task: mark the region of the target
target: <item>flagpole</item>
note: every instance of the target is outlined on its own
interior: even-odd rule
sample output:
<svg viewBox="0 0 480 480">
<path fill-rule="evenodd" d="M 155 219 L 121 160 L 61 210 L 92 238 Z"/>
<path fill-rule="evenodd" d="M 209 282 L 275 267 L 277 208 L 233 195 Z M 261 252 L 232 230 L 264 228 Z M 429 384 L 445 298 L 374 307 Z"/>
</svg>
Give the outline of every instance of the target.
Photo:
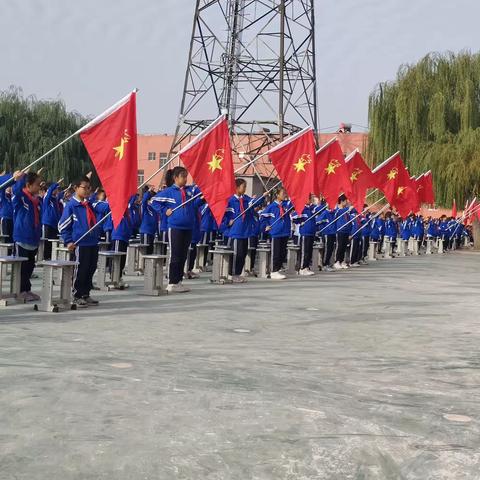
<svg viewBox="0 0 480 480">
<path fill-rule="evenodd" d="M 139 90 L 135 88 L 134 90 L 110 107 L 103 112 L 85 125 L 77 130 L 55 146 L 39 157 L 21 170 L 21 172 L 26 172 L 36 164 L 70 140 L 97 122 L 101 119 L 105 117 L 113 111 L 130 97 L 131 93 L 135 93 Z M 10 183 L 12 179 L 7 180 L 7 181 L 0 185 L 0 190 Z"/>
<path fill-rule="evenodd" d="M 347 222 L 344 226 L 348 225 L 354 221 L 359 217 L 362 215 L 371 208 L 382 201 L 384 198 L 385 200 L 385 196 L 382 197 L 382 198 L 377 201 L 373 204 L 364 209 L 361 213 L 358 214 L 353 218 Z"/>
<path fill-rule="evenodd" d="M 348 209 L 348 211 L 341 214 L 335 217 L 331 223 L 336 223 L 341 216 L 345 213 L 349 213 L 353 208 L 351 205 Z M 329 224 L 319 231 L 318 234 L 322 233 L 325 230 L 330 226 L 330 222 Z"/>
<path fill-rule="evenodd" d="M 383 211 L 389 207 L 389 204 L 387 204 L 379 210 L 372 218 L 358 229 L 351 235 L 352 237 L 362 230 L 367 226 L 370 221 L 378 217 Z"/>
<path fill-rule="evenodd" d="M 313 214 L 309 217 L 303 222 L 299 225 L 303 226 L 304 225 L 313 218 L 317 216 L 321 213 L 327 209 L 328 205 L 328 204 L 321 209 Z"/>
<path fill-rule="evenodd" d="M 396 156 L 400 154 L 400 151 L 397 151 L 397 152 L 388 158 L 372 170 L 372 173 L 376 173 L 378 170 L 384 166 L 389 162 Z"/>
<path fill-rule="evenodd" d="M 270 225 L 266 227 L 266 231 L 272 230 L 270 229 L 280 220 L 290 213 L 294 208 L 293 206 L 292 206 L 277 219 Z"/>
</svg>

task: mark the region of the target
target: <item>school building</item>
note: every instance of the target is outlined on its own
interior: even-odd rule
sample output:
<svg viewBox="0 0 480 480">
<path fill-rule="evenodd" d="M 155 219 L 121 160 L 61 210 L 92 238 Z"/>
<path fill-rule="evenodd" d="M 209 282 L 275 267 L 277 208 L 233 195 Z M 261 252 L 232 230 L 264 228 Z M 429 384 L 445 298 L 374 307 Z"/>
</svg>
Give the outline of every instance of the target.
<svg viewBox="0 0 480 480">
<path fill-rule="evenodd" d="M 158 134 L 146 135 L 138 134 L 138 182 L 140 184 L 167 162 L 169 152 L 173 141 L 173 135 L 167 134 Z M 259 177 L 270 184 L 276 179 L 276 173 L 267 158 L 255 162 L 255 168 L 251 167 L 241 171 L 239 176 L 247 180 L 248 187 L 247 191 L 251 194 L 261 194 L 263 190 L 262 182 Z M 342 147 L 344 154 L 347 155 L 357 148 L 363 153 L 366 149 L 368 134 L 364 133 L 330 133 L 326 134 L 320 134 L 319 144 L 323 145 L 334 137 L 337 137 Z M 158 175 L 151 181 L 151 185 L 157 187 L 162 184 L 163 175 Z M 247 163 L 248 159 L 242 159 L 234 157 L 235 168 L 239 167 L 243 164 Z M 174 165 L 178 165 L 177 161 Z"/>
</svg>

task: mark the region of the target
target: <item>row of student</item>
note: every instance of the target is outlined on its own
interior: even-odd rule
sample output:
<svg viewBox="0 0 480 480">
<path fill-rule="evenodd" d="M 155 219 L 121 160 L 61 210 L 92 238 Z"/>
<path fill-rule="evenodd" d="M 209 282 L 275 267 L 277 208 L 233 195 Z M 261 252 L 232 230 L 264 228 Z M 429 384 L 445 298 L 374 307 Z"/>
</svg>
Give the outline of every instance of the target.
<svg viewBox="0 0 480 480">
<path fill-rule="evenodd" d="M 419 239 L 423 237 L 423 231 L 414 229 L 423 225 L 423 220 L 413 216 L 403 221 L 389 212 L 385 216 L 357 215 L 344 195 L 340 197 L 336 209 L 329 210 L 324 203 L 314 202 L 313 198 L 300 214 L 295 214 L 283 188 L 278 190 L 273 201 L 267 206 L 265 196 L 254 198 L 245 195 L 246 182 L 240 178 L 236 182 L 236 193 L 229 199 L 223 222 L 218 226 L 196 186 L 187 186 L 187 170 L 178 166 L 166 174 L 166 188 L 157 193 L 147 189 L 141 199 L 133 196 L 119 226 L 115 229 L 108 214 L 109 208 L 104 191 L 98 188 L 92 195 L 88 176 L 79 180 L 69 189 L 60 192 L 59 182 L 47 186 L 42 199 L 40 195 L 43 185 L 38 174 L 32 172 L 26 175 L 18 172 L 0 181 L 11 179 L 13 184 L 2 190 L 2 198 L 8 198 L 12 206 L 12 223 L 2 221 L 2 227 L 12 231 L 18 254 L 29 258 L 22 266 L 22 293 L 28 301 L 39 298 L 31 292 L 30 279 L 40 238 L 56 238 L 58 232 L 79 263 L 74 282 L 74 301 L 79 306 L 97 305 L 90 293 L 98 256 L 98 243 L 100 239 L 111 243 L 114 249 L 125 252 L 132 236 L 139 232 L 143 243 L 153 249 L 153 239 L 157 236 L 170 246 L 169 283 L 167 289 L 172 292 L 184 292 L 189 290 L 182 284 L 185 262 L 189 260 L 188 270 L 192 277 L 196 243 L 210 244 L 218 234 L 234 252 L 231 274 L 234 282 L 245 282 L 242 276 L 248 249 L 254 248 L 259 238 L 271 237 L 272 259 L 271 279 L 282 279 L 286 276 L 281 272 L 287 253 L 287 242 L 293 235 L 301 248 L 299 270 L 302 275 L 312 275 L 310 268 L 314 238 L 321 234 L 325 243 L 323 263 L 325 270 L 330 270 L 332 256 L 335 252 L 334 270 L 361 263 L 366 256 L 370 239 L 380 243 L 384 235 L 393 238 L 414 235 Z M 445 219 L 438 222 L 438 232 L 444 231 Z M 347 249 L 351 244 L 351 257 L 348 262 L 346 258 Z M 450 230 L 460 223 L 449 220 Z M 246 269 L 253 270 L 255 258 L 253 254 L 251 264 Z M 95 224 L 99 224 L 93 231 L 85 235 Z"/>
</svg>

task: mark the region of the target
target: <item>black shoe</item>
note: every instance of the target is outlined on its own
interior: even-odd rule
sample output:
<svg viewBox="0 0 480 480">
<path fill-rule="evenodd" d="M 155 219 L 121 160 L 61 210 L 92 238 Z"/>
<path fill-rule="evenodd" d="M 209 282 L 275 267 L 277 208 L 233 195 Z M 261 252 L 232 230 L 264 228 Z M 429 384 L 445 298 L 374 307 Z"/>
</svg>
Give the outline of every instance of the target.
<svg viewBox="0 0 480 480">
<path fill-rule="evenodd" d="M 73 303 L 76 307 L 77 308 L 87 308 L 88 306 L 88 304 L 86 300 L 82 298 L 74 298 Z"/>
<path fill-rule="evenodd" d="M 89 297 L 85 297 L 84 299 L 88 306 L 97 306 L 99 305 L 99 301 L 92 298 L 93 297 L 87 296 Z"/>
</svg>

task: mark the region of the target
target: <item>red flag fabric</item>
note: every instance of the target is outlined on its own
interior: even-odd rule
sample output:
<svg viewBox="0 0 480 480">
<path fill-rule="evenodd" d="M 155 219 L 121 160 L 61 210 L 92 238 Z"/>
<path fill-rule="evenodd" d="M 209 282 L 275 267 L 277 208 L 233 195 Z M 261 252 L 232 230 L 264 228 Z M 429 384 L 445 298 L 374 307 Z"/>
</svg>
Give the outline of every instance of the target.
<svg viewBox="0 0 480 480">
<path fill-rule="evenodd" d="M 297 213 L 301 214 L 308 200 L 311 193 L 314 193 L 315 171 L 315 140 L 312 127 L 309 127 L 290 137 L 272 149 L 268 155 L 279 176 L 286 190 Z"/>
<path fill-rule="evenodd" d="M 355 150 L 345 161 L 345 163 L 350 177 L 351 187 L 352 185 L 350 199 L 356 210 L 359 212 L 363 211 L 363 207 L 365 200 L 367 190 L 375 186 L 375 179 L 371 171 L 358 150 Z"/>
<path fill-rule="evenodd" d="M 453 199 L 452 209 L 451 213 L 451 217 L 456 218 L 457 216 L 457 210 L 456 201 L 457 200 Z"/>
<path fill-rule="evenodd" d="M 351 197 L 352 189 L 349 172 L 345 163 L 344 156 L 339 142 L 335 139 L 334 141 L 328 143 L 318 150 L 316 156 L 316 176 L 318 192 L 324 197 L 330 208 L 335 208 L 340 194 L 344 193 L 349 198 Z"/>
<path fill-rule="evenodd" d="M 132 92 L 104 113 L 87 124 L 80 134 L 82 140 L 91 158 L 107 196 L 112 215 L 113 224 L 116 228 L 122 219 L 130 199 L 137 191 L 137 172 L 138 168 L 137 149 L 136 102 L 136 92 Z"/>
<path fill-rule="evenodd" d="M 392 207 L 395 207 L 402 217 L 408 216 L 411 211 L 417 212 L 420 208 L 416 187 L 407 170 L 399 153 L 396 153 L 373 170 L 377 188 L 382 190 L 387 200 Z"/>
<path fill-rule="evenodd" d="M 423 198 L 425 203 L 433 205 L 435 202 L 435 195 L 433 185 L 433 180 L 432 173 L 433 172 L 429 171 L 424 174 L 422 178 L 423 190 Z"/>
<path fill-rule="evenodd" d="M 229 197 L 235 192 L 235 184 L 232 155 L 228 124 L 226 118 L 223 114 L 211 124 L 180 152 L 180 157 L 193 179 L 200 189 L 218 225 L 221 224 Z"/>
</svg>

